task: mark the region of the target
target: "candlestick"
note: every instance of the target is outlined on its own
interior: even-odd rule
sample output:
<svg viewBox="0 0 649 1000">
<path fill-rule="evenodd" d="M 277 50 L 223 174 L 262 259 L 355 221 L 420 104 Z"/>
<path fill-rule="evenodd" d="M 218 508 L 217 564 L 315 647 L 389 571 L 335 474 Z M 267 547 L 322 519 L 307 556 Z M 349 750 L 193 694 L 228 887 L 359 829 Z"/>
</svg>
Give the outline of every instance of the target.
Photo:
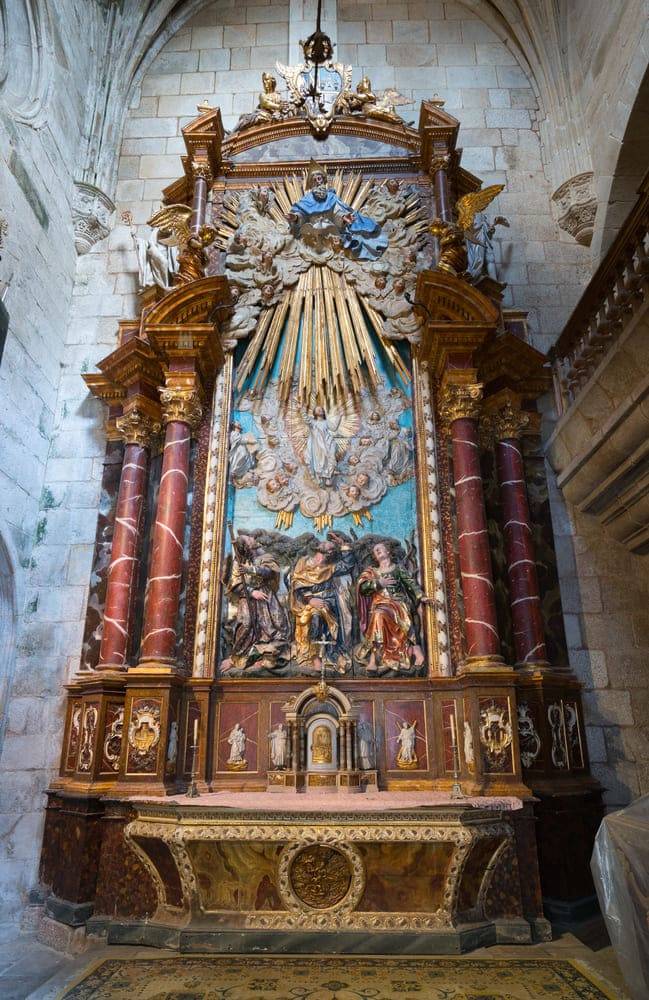
<svg viewBox="0 0 649 1000">
<path fill-rule="evenodd" d="M 456 736 L 457 732 L 456 728 L 455 711 L 455 706 L 453 712 L 450 716 L 450 722 L 452 745 L 453 769 L 453 782 L 451 790 L 451 799 L 456 800 L 466 798 L 461 788 L 459 777 L 459 753 Z"/>
<path fill-rule="evenodd" d="M 188 797 L 196 797 L 200 795 L 196 783 L 196 753 L 198 745 L 198 717 L 195 717 L 193 721 L 193 745 L 191 746 L 192 754 L 191 776 L 191 780 L 189 788 L 187 792 Z"/>
</svg>

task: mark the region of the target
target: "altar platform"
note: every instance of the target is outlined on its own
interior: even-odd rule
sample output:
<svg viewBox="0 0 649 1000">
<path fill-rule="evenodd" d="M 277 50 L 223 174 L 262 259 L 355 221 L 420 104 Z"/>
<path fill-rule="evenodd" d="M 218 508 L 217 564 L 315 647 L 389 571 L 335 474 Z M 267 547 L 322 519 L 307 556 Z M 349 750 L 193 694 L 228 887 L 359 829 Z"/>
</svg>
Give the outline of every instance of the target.
<svg viewBox="0 0 649 1000">
<path fill-rule="evenodd" d="M 542 915 L 531 804 L 513 796 L 452 799 L 447 792 L 369 792 L 354 796 L 320 796 L 316 794 L 215 792 L 192 798 L 186 795 L 103 800 L 101 850 L 97 862 L 93 912 L 78 914 L 90 933 L 104 935 L 109 943 L 143 944 L 189 952 L 259 952 L 458 953 L 492 943 L 527 943 L 550 938 L 549 926 Z M 65 826 L 73 822 L 74 802 L 64 795 L 50 797 L 48 821 L 59 830 L 58 849 L 65 850 Z M 61 913 L 56 884 L 46 904 L 48 916 L 71 923 L 69 903 Z M 52 857 L 52 871 L 61 872 L 60 857 Z"/>
<path fill-rule="evenodd" d="M 446 792 L 420 791 L 388 791 L 366 790 L 363 794 L 356 796 L 323 797 L 314 793 L 273 792 L 272 796 L 265 792 L 236 792 L 224 791 L 205 793 L 193 798 L 186 794 L 171 796 L 144 796 L 131 798 L 131 802 L 175 804 L 203 809 L 235 809 L 249 811 L 261 810 L 266 813 L 300 812 L 317 813 L 353 813 L 427 809 L 449 806 L 469 808 L 515 810 L 523 808 L 523 800 L 515 796 L 465 796 L 457 800 Z"/>
</svg>

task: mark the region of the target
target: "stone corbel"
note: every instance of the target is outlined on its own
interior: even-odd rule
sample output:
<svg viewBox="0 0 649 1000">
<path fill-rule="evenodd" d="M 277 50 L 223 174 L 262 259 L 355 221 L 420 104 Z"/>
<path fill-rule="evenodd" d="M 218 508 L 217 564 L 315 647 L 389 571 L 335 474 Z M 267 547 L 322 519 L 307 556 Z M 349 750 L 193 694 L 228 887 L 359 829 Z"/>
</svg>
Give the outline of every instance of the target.
<svg viewBox="0 0 649 1000">
<path fill-rule="evenodd" d="M 584 246 L 590 246 L 592 238 L 597 207 L 597 201 L 593 184 L 593 173 L 589 171 L 575 175 L 559 186 L 552 196 L 559 227 L 570 234 L 578 243 Z"/>
<path fill-rule="evenodd" d="M 115 210 L 115 206 L 111 199 L 100 189 L 90 184 L 83 182 L 75 182 L 72 212 L 75 240 L 75 246 L 78 254 L 83 255 L 89 252 L 94 245 L 109 234 L 111 218 Z"/>
</svg>

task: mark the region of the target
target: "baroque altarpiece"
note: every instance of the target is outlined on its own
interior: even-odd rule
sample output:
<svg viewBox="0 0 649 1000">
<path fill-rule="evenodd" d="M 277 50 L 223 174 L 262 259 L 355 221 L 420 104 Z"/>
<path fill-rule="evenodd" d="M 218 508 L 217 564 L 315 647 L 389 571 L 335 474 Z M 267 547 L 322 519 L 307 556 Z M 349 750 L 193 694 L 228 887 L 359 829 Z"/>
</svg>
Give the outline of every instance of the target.
<svg viewBox="0 0 649 1000">
<path fill-rule="evenodd" d="M 225 136 L 218 109 L 204 106 L 184 131 L 183 177 L 166 189 L 148 241 L 135 234 L 141 285 L 140 315 L 120 322 L 118 345 L 85 380 L 107 407 L 106 465 L 81 669 L 69 685 L 60 774 L 50 789 L 41 872 L 49 916 L 73 927 L 87 922 L 110 938 L 174 943 L 197 927 L 206 948 L 233 931 L 334 930 L 386 932 L 456 934 L 457 946 L 546 935 L 540 896 L 566 906 L 591 894 L 586 858 L 599 813 L 599 789 L 589 775 L 578 684 L 567 667 L 535 400 L 549 389 L 545 358 L 528 342 L 525 313 L 503 308 L 492 239 L 495 225 L 481 214 L 498 192 L 462 167 L 457 122 L 436 99 L 422 103 L 417 128 L 399 118 L 394 95 L 375 96 L 366 78 L 352 91 L 350 69 L 331 63 L 328 105 L 300 100 L 300 72 L 281 66 L 290 96 L 278 97 L 275 78 L 265 75 L 259 108 Z"/>
</svg>

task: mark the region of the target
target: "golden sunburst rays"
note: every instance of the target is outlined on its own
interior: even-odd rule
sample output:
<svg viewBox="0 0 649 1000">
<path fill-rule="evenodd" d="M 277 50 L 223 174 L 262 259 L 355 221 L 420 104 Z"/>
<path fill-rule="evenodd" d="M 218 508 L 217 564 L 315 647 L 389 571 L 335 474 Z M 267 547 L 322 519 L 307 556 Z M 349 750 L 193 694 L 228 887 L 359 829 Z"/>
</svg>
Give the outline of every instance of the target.
<svg viewBox="0 0 649 1000">
<path fill-rule="evenodd" d="M 359 395 L 364 388 L 376 389 L 381 380 L 376 347 L 371 336 L 372 329 L 386 358 L 402 382 L 410 381 L 410 372 L 395 343 L 384 337 L 382 318 L 364 302 L 342 276 L 326 267 L 313 266 L 300 276 L 297 285 L 286 293 L 280 304 L 263 312 L 256 331 L 246 349 L 238 369 L 236 388 L 240 392 L 248 382 L 251 395 L 260 396 L 272 375 L 276 373 L 280 401 L 286 404 L 297 386 L 297 399 L 305 406 L 314 401 L 329 407 L 352 395 Z"/>
<path fill-rule="evenodd" d="M 292 527 L 294 519 L 294 510 L 286 510 L 277 512 L 275 523 L 275 529 L 284 531 L 288 530 Z"/>
<path fill-rule="evenodd" d="M 280 401 L 287 402 L 296 384 L 299 401 L 304 405 L 314 400 L 323 405 L 334 405 L 350 395 L 358 395 L 365 388 L 375 389 L 381 378 L 377 363 L 377 349 L 370 334 L 372 330 L 386 359 L 402 382 L 410 382 L 410 372 L 395 343 L 385 337 L 382 317 L 363 300 L 341 274 L 325 265 L 314 265 L 301 275 L 296 286 L 286 291 L 281 302 L 261 311 L 257 327 L 238 367 L 236 388 L 240 393 L 248 381 L 251 395 L 261 395 L 273 372 L 277 373 Z M 307 170 L 273 181 L 269 186 L 273 194 L 267 209 L 274 222 L 284 224 L 291 207 L 306 191 Z M 376 185 L 373 179 L 363 180 L 363 175 L 336 170 L 328 179 L 328 184 L 344 202 L 359 211 L 372 191 L 384 186 L 386 182 Z M 224 251 L 241 221 L 239 192 L 226 192 L 217 232 L 217 245 Z M 402 218 L 406 225 L 419 230 L 423 225 L 419 198 L 414 194 L 405 202 Z"/>
<path fill-rule="evenodd" d="M 354 522 L 357 526 L 362 527 L 363 525 L 363 517 L 369 522 L 373 521 L 373 516 L 371 512 L 366 507 L 358 511 L 352 511 L 351 515 Z"/>
</svg>

